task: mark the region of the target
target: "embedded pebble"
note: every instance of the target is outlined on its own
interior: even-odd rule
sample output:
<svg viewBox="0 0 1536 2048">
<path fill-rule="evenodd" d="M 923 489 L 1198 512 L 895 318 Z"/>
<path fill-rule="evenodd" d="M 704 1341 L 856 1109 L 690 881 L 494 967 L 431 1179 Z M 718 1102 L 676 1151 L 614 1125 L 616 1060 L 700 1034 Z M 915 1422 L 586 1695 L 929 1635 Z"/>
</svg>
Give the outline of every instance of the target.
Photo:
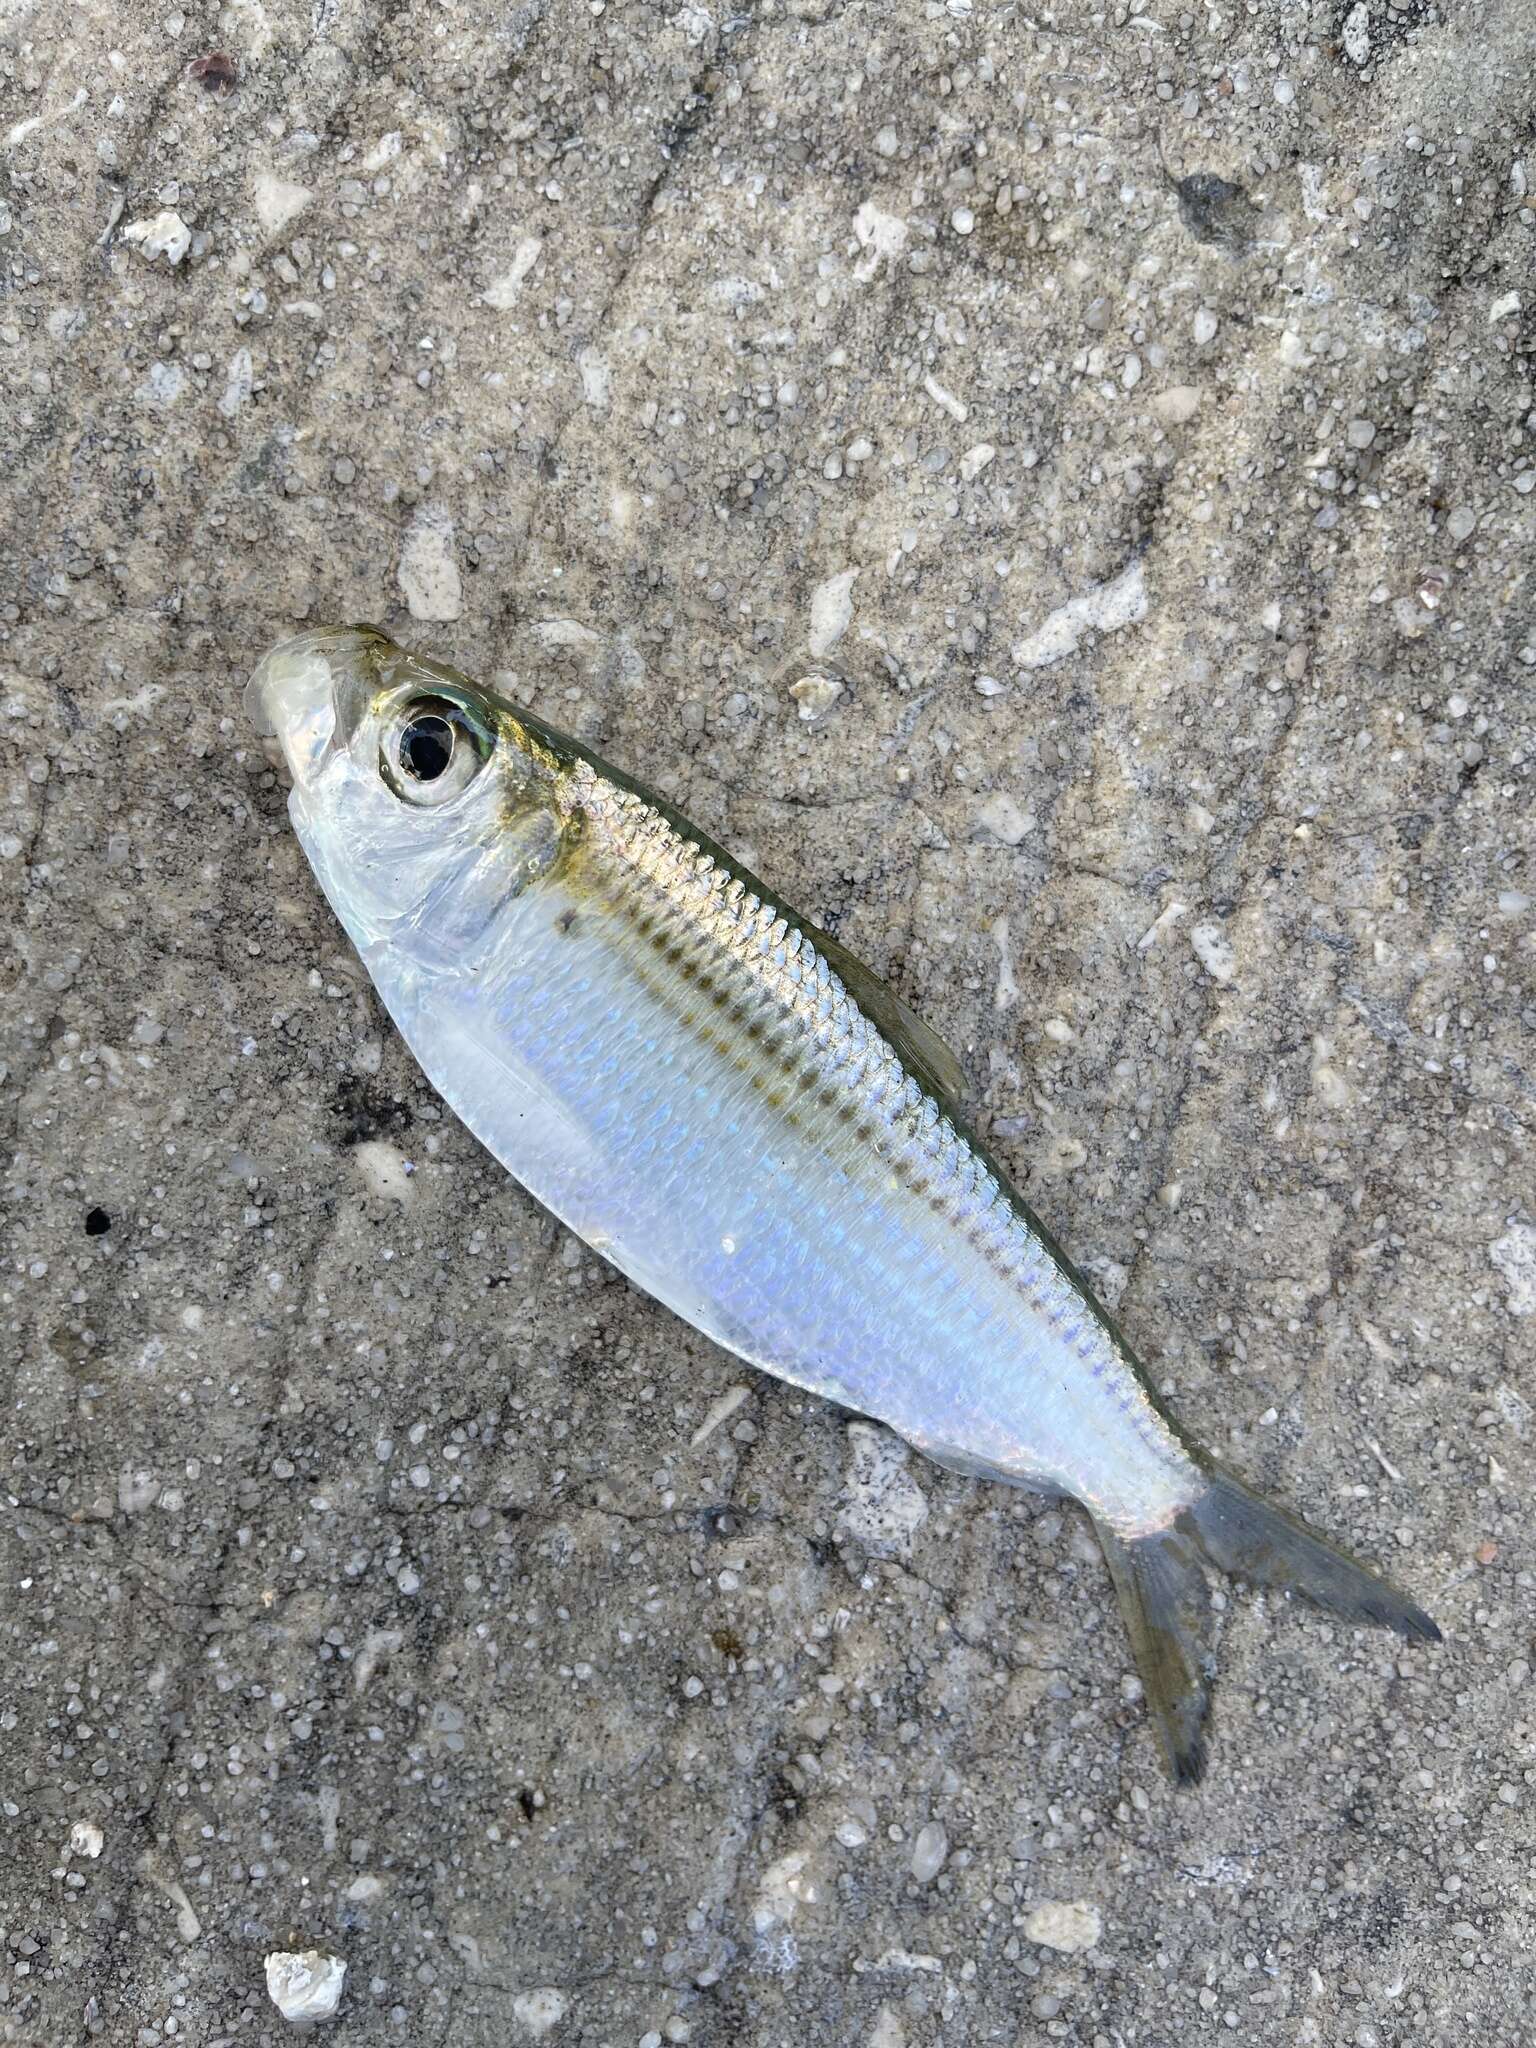
<svg viewBox="0 0 1536 2048">
<path fill-rule="evenodd" d="M 405 535 L 396 576 L 411 616 L 417 620 L 445 622 L 458 619 L 463 609 L 463 585 L 455 553 L 455 531 L 452 519 L 443 508 L 426 504 L 419 509 Z"/>
<path fill-rule="evenodd" d="M 309 188 L 269 172 L 257 172 L 252 181 L 253 199 L 258 222 L 268 236 L 275 236 L 291 225 L 310 204 L 314 195 Z"/>
<path fill-rule="evenodd" d="M 1035 827 L 1037 820 L 1005 792 L 995 792 L 984 801 L 976 815 L 976 836 L 1006 846 L 1017 846 Z"/>
<path fill-rule="evenodd" d="M 241 347 L 234 352 L 229 363 L 225 388 L 218 401 L 218 411 L 223 418 L 233 420 L 251 397 L 254 386 L 254 365 L 250 349 Z"/>
<path fill-rule="evenodd" d="M 1169 425 L 1182 425 L 1193 417 L 1201 403 L 1201 392 L 1197 386 L 1185 384 L 1173 386 L 1158 394 L 1153 400 L 1153 410 L 1162 422 Z"/>
<path fill-rule="evenodd" d="M 908 1446 L 890 1432 L 873 1424 L 858 1422 L 847 1426 L 849 1457 L 838 1516 L 839 1526 L 868 1550 L 903 1556 L 910 1554 L 913 1538 L 929 1515 L 928 1499 L 910 1470 Z"/>
<path fill-rule="evenodd" d="M 800 719 L 805 722 L 814 722 L 827 714 L 835 705 L 843 693 L 843 681 L 835 672 L 813 671 L 801 677 L 789 687 L 788 693 L 798 706 Z"/>
<path fill-rule="evenodd" d="M 541 1987 L 517 1995 L 512 2002 L 513 2017 L 519 2026 L 534 2040 L 541 2039 L 552 2031 L 567 2015 L 569 2003 L 564 1993 L 553 1987 Z"/>
<path fill-rule="evenodd" d="M 1215 981 L 1229 983 L 1235 974 L 1235 956 L 1233 948 L 1220 924 L 1211 921 L 1202 921 L 1191 927 L 1189 936 L 1192 949 L 1206 971 Z"/>
<path fill-rule="evenodd" d="M 1027 1938 L 1038 1945 L 1068 1954 L 1083 1953 L 1097 1946 L 1102 1934 L 1102 1919 L 1099 1907 L 1087 1900 L 1066 1901 L 1043 1901 L 1029 1908 L 1025 1916 L 1023 1930 Z"/>
<path fill-rule="evenodd" d="M 269 1997 L 284 2019 L 295 2025 L 305 2025 L 331 2018 L 339 2005 L 348 1964 L 333 1955 L 312 1949 L 300 1952 L 274 1951 L 265 1957 L 265 1974 Z"/>
<path fill-rule="evenodd" d="M 529 234 L 518 242 L 508 268 L 491 281 L 483 293 L 483 303 L 492 310 L 508 311 L 517 305 L 521 297 L 524 283 L 538 261 L 543 248 L 543 238 Z"/>
<path fill-rule="evenodd" d="M 370 1194 L 377 1198 L 406 1206 L 415 1194 L 412 1165 L 398 1149 L 383 1139 L 369 1139 L 350 1147 L 349 1157 L 361 1175 Z"/>
<path fill-rule="evenodd" d="M 948 1857 L 950 1845 L 948 1836 L 942 1825 L 936 1822 L 929 1822 L 920 1829 L 914 1843 L 911 1861 L 911 1873 L 915 1881 L 921 1884 L 929 1883 L 938 1875 Z"/>
<path fill-rule="evenodd" d="M 190 249 L 193 237 L 191 228 L 175 211 L 167 209 L 148 219 L 133 221 L 121 229 L 122 240 L 137 245 L 145 259 L 152 262 L 163 256 L 172 267 L 181 263 Z"/>
<path fill-rule="evenodd" d="M 858 209 L 853 218 L 853 228 L 858 244 L 866 253 L 863 260 L 855 267 L 854 276 L 859 283 L 869 283 L 875 278 L 883 262 L 893 262 L 905 249 L 909 234 L 908 223 L 869 200 Z"/>
<path fill-rule="evenodd" d="M 1026 670 L 1048 667 L 1076 652 L 1085 634 L 1091 630 L 1103 634 L 1114 633 L 1147 617 L 1148 606 L 1142 563 L 1138 558 L 1116 579 L 1094 588 L 1056 608 L 1039 627 L 1016 642 L 1012 651 L 1015 664 Z"/>
<path fill-rule="evenodd" d="M 1536 1226 L 1523 1222 L 1512 1224 L 1503 1236 L 1489 1246 L 1488 1257 L 1503 1276 L 1507 1291 L 1506 1305 L 1510 1314 L 1519 1317 L 1536 1314 Z"/>
<path fill-rule="evenodd" d="M 1214 339 L 1219 325 L 1217 315 L 1209 307 L 1201 307 L 1195 313 L 1192 325 L 1193 337 L 1197 345 L 1204 346 Z"/>
<path fill-rule="evenodd" d="M 840 572 L 819 584 L 812 594 L 810 609 L 809 651 L 815 659 L 824 658 L 842 637 L 851 620 L 853 611 L 852 591 L 860 572 L 856 567 Z"/>
</svg>

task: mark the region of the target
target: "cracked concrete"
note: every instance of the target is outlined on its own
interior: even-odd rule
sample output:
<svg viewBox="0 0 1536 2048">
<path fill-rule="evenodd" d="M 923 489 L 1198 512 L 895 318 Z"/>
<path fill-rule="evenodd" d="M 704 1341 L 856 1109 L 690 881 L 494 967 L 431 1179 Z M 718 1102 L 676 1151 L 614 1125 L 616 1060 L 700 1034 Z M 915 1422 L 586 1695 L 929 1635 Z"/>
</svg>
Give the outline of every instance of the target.
<svg viewBox="0 0 1536 2048">
<path fill-rule="evenodd" d="M 411 2043 L 1160 2043 L 1204 2029 L 1256 2044 L 1525 2043 L 1531 2009 L 1533 1120 L 1536 1114 L 1531 764 L 1536 737 L 1529 52 L 1517 8 L 1280 0 L 1224 9 L 764 1 L 747 13 L 597 4 L 44 8 L 23 0 L 0 22 L 0 367 L 8 459 L 0 556 L 7 1441 L 0 1714 L 0 2040 L 276 2042 L 263 1956 L 318 1946 L 348 1962 L 337 2039 Z M 321 618 L 368 618 L 503 685 L 658 787 L 889 977 L 964 1055 L 979 1126 L 1121 1318 L 1201 1441 L 1401 1577 L 1448 1632 L 1426 1652 L 1237 1593 L 1225 1603 L 1211 1780 L 1179 1796 L 1160 1777 L 1104 1570 L 1075 1511 L 862 1454 L 845 1416 L 753 1376 L 634 1293 L 526 1201 L 431 1097 L 310 883 L 237 689 L 272 637 Z"/>
</svg>

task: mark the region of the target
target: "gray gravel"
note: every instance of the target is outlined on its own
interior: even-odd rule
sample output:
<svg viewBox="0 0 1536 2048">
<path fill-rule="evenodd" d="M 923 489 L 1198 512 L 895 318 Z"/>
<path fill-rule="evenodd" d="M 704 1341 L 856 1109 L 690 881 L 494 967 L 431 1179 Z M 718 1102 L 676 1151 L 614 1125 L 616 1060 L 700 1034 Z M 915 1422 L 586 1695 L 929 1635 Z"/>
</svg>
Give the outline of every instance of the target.
<svg viewBox="0 0 1536 2048">
<path fill-rule="evenodd" d="M 415 2044 L 1037 2044 L 1530 2043 L 1536 1111 L 1532 49 L 1516 0 L 1134 0 L 1120 7 L 769 1 L 737 14 L 618 1 L 16 5 L 0 22 L 0 647 L 8 1432 L 0 1721 L 0 2039 L 31 2044 L 279 2041 L 265 1957 L 317 1949 L 348 1965 L 334 2040 Z M 1076 1512 L 947 1477 L 826 1407 L 756 1378 L 633 1292 L 535 1210 L 437 1104 L 383 1018 L 290 841 L 279 780 L 239 718 L 238 685 L 278 633 L 364 617 L 505 685 L 661 787 L 886 972 L 964 1053 L 981 1126 L 1105 1293 L 1203 1441 L 1397 1574 L 1447 1629 L 1428 1651 L 1242 1595 L 1226 1605 L 1211 1779 L 1179 1795 L 1161 1777 L 1103 1568 Z"/>
</svg>

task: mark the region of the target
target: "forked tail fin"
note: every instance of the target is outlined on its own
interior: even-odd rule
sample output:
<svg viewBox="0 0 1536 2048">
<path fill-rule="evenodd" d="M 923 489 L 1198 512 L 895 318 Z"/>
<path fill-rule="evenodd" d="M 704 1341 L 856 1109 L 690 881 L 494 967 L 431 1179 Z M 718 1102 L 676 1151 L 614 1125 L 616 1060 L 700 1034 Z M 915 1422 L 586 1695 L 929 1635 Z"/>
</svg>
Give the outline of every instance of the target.
<svg viewBox="0 0 1536 2048">
<path fill-rule="evenodd" d="M 1286 1589 L 1341 1617 L 1383 1624 L 1413 1640 L 1440 1641 L 1440 1632 L 1433 1620 L 1395 1587 L 1289 1513 L 1266 1502 L 1220 1468 L 1205 1467 L 1206 1489 L 1166 1530 L 1127 1540 L 1100 1526 L 1100 1538 L 1131 1639 L 1148 1706 L 1176 1778 L 1185 1784 L 1199 1780 L 1205 1764 L 1204 1726 L 1209 1708 L 1212 1665 L 1206 1640 L 1209 1606 L 1206 1564 L 1254 1585 Z"/>
</svg>

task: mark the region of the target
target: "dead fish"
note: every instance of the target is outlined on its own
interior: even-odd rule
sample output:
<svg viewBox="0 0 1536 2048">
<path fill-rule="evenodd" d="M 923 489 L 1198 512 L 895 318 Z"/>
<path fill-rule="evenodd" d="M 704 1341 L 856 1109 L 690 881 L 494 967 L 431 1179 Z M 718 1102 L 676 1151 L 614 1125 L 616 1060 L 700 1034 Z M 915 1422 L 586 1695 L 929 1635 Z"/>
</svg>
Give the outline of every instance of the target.
<svg viewBox="0 0 1536 2048">
<path fill-rule="evenodd" d="M 978 1478 L 1072 1496 L 1092 1516 L 1128 1628 L 1151 1717 L 1179 1780 L 1201 1776 L 1210 1690 L 1207 1569 L 1300 1593 L 1331 1612 L 1434 1642 L 1439 1630 L 1415 1602 L 1286 1511 L 1265 1502 L 1193 1444 L 1159 1402 L 1131 1346 L 966 1124 L 960 1063 L 892 990 L 655 795 L 528 711 L 367 627 L 313 629 L 273 648 L 247 686 L 251 715 L 280 742 L 292 775 L 291 820 L 316 876 L 416 1059 L 467 1127 L 531 1193 L 638 1285 L 753 1366 L 884 1423 L 941 1465 Z"/>
</svg>

